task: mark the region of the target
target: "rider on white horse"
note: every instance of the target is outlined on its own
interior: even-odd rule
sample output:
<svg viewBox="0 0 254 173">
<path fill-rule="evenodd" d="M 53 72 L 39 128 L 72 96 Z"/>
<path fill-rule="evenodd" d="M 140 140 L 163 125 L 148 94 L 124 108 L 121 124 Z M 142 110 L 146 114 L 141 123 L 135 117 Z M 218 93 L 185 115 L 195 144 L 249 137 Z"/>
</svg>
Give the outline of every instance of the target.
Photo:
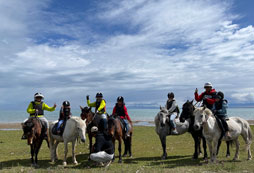
<svg viewBox="0 0 254 173">
<path fill-rule="evenodd" d="M 226 123 L 226 119 L 228 119 L 227 113 L 228 103 L 227 105 L 227 100 L 224 99 L 224 95 L 223 93 L 219 91 L 216 95 L 215 98 L 216 101 L 213 106 L 212 111 L 216 117 L 220 119 L 222 123 L 223 127 L 224 128 L 226 137 L 230 137 L 227 121 Z"/>
<path fill-rule="evenodd" d="M 211 83 L 209 82 L 208 82 L 204 84 L 205 92 L 204 92 L 199 95 L 198 96 L 198 91 L 197 87 L 194 94 L 195 96 L 195 100 L 198 102 L 203 101 L 203 107 L 204 105 L 211 110 L 213 106 L 213 105 L 215 102 L 215 98 L 214 98 L 216 94 L 216 93 L 215 89 L 211 88 L 213 87 Z"/>
<path fill-rule="evenodd" d="M 179 108 L 177 104 L 175 99 L 174 98 L 174 93 L 172 92 L 170 93 L 168 93 L 168 99 L 166 103 L 166 106 L 165 106 L 168 111 L 170 119 L 170 125 L 172 129 L 172 130 L 171 134 L 175 135 L 179 134 L 178 133 L 176 129 L 175 119 L 179 113 Z"/>
<path fill-rule="evenodd" d="M 68 101 L 64 101 L 60 110 L 59 116 L 59 120 L 57 124 L 57 134 L 61 134 L 61 132 L 60 128 L 63 123 L 67 123 L 65 122 L 70 118 L 72 114 L 71 111 L 70 102 Z M 65 127 L 65 124 L 64 125 Z"/>
<path fill-rule="evenodd" d="M 96 96 L 96 101 L 92 103 L 90 103 L 89 95 L 87 95 L 87 105 L 90 107 L 95 107 L 95 113 L 98 115 L 100 115 L 103 122 L 104 130 L 105 132 L 107 129 L 107 119 L 106 106 L 106 102 L 103 98 L 103 94 L 101 93 L 97 93 Z"/>
</svg>

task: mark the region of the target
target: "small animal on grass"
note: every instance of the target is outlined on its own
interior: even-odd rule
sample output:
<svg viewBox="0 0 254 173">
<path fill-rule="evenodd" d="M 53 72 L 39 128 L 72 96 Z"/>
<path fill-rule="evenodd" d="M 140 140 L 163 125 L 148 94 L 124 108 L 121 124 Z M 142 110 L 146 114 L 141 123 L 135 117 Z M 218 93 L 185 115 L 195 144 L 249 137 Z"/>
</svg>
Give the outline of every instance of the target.
<svg viewBox="0 0 254 173">
<path fill-rule="evenodd" d="M 203 127 L 203 131 L 204 137 L 205 137 L 209 147 L 210 155 L 210 159 L 211 163 L 216 162 L 217 149 L 218 141 L 221 136 L 222 131 L 221 130 L 215 117 L 212 112 L 208 108 L 204 107 L 199 107 L 201 108 L 196 108 L 193 113 L 194 117 L 195 117 L 194 128 L 197 130 L 201 129 L 201 127 Z M 250 145 L 251 147 L 252 134 L 251 129 L 249 123 L 245 120 L 241 118 L 237 117 L 230 117 L 228 121 L 227 122 L 229 127 L 229 131 L 230 137 L 223 136 L 222 140 L 229 141 L 233 141 L 236 145 L 236 151 L 233 160 L 237 160 L 239 156 L 239 142 L 238 137 L 241 135 L 245 141 L 248 153 L 248 155 L 247 159 L 251 161 L 252 155 L 251 157 L 251 152 Z"/>
<path fill-rule="evenodd" d="M 82 120 L 80 117 L 76 117 L 74 116 L 69 119 L 66 122 L 65 128 L 62 136 L 52 134 L 52 130 L 57 121 L 53 122 L 54 123 L 50 125 L 50 131 L 49 129 L 50 135 L 50 145 L 51 157 L 51 161 L 54 162 L 57 160 L 58 160 L 58 155 L 57 151 L 58 145 L 60 142 L 64 142 L 64 156 L 63 165 L 66 166 L 67 164 L 66 160 L 68 151 L 68 143 L 71 142 L 72 144 L 72 156 L 73 162 L 76 166 L 78 164 L 75 154 L 75 147 L 77 139 L 79 136 L 83 144 L 86 140 L 86 120 Z"/>
</svg>

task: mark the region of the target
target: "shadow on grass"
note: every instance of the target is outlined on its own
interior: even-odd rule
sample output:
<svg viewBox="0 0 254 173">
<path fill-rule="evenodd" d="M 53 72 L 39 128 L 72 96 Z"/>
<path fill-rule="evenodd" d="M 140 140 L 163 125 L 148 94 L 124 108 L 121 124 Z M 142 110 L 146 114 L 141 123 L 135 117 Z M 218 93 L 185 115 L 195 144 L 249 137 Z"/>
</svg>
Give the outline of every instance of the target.
<svg viewBox="0 0 254 173">
<path fill-rule="evenodd" d="M 0 162 L 0 170 L 6 168 L 10 168 L 22 166 L 25 167 L 32 167 L 31 160 L 32 159 L 17 159 L 15 160 L 11 160 Z M 38 163 L 39 167 L 37 168 L 43 168 L 56 167 L 61 166 L 63 162 L 63 158 L 58 158 L 61 159 L 55 162 L 57 163 L 51 163 L 51 160 L 47 159 L 48 160 L 40 160 L 38 156 Z M 78 162 L 84 163 L 88 165 L 88 154 L 79 154 L 81 155 L 76 155 L 76 158 Z M 71 156 L 67 158 L 67 163 L 71 168 L 72 166 L 76 167 L 76 165 L 73 165 L 72 157 Z"/>
</svg>

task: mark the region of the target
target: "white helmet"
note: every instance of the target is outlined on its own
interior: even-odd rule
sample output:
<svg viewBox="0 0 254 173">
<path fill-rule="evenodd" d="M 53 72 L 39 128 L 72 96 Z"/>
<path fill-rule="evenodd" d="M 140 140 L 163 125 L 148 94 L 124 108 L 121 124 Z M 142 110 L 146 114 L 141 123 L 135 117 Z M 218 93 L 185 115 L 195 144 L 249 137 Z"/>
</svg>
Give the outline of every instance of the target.
<svg viewBox="0 0 254 173">
<path fill-rule="evenodd" d="M 93 133 L 98 131 L 98 128 L 95 126 L 94 125 L 91 129 L 92 134 Z"/>
<path fill-rule="evenodd" d="M 43 100 L 44 98 L 44 96 L 40 93 L 35 93 L 34 98 L 41 97 Z"/>
<path fill-rule="evenodd" d="M 208 82 L 204 84 L 204 88 L 209 87 L 213 88 L 211 87 L 213 87 L 211 82 Z"/>
</svg>

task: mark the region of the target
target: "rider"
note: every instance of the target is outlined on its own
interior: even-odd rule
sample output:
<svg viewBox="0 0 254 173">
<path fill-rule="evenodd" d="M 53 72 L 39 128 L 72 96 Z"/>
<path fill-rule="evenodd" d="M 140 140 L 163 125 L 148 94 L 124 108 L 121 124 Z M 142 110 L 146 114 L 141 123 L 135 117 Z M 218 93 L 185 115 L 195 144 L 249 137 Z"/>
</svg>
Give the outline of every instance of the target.
<svg viewBox="0 0 254 173">
<path fill-rule="evenodd" d="M 108 166 L 111 162 L 114 157 L 114 146 L 112 141 L 112 137 L 106 133 L 103 133 L 97 130 L 99 129 L 95 126 L 91 128 L 91 132 L 96 134 L 96 141 L 93 148 L 93 152 L 91 153 L 90 158 L 92 160 L 100 163 L 104 163 L 107 164 L 103 166 Z"/>
<path fill-rule="evenodd" d="M 107 122 L 106 107 L 106 102 L 103 98 L 103 94 L 101 93 L 97 93 L 96 96 L 96 101 L 92 103 L 90 103 L 89 96 L 88 94 L 86 98 L 87 100 L 87 105 L 90 107 L 95 107 L 95 113 L 101 115 L 102 121 L 103 121 L 104 131 L 108 130 L 107 129 Z"/>
<path fill-rule="evenodd" d="M 205 92 L 201 93 L 201 95 L 198 95 L 198 91 L 197 87 L 194 94 L 195 96 L 195 100 L 198 102 L 203 101 L 203 105 L 204 105 L 211 110 L 213 106 L 213 105 L 215 102 L 215 98 L 214 98 L 216 94 L 216 93 L 215 89 L 212 89 L 212 84 L 210 82 L 206 82 L 208 83 L 205 83 L 204 88 L 205 88 Z"/>
<path fill-rule="evenodd" d="M 64 101 L 60 110 L 59 117 L 59 121 L 57 125 L 57 132 L 58 134 L 62 133 L 60 131 L 60 127 L 63 123 L 67 123 L 65 122 L 70 118 L 72 114 L 71 111 L 70 102 L 68 101 Z"/>
<path fill-rule="evenodd" d="M 121 122 L 123 122 L 126 129 L 126 137 L 129 137 L 130 136 L 129 131 L 129 120 L 131 123 L 131 120 L 128 114 L 127 109 L 124 102 L 124 98 L 121 96 L 120 96 L 117 98 L 117 102 L 114 108 L 113 109 L 113 113 L 111 114 L 119 116 L 123 121 Z"/>
<path fill-rule="evenodd" d="M 226 137 L 230 137 L 227 121 L 226 123 L 226 119 L 228 118 L 227 113 L 228 104 L 227 100 L 224 99 L 224 95 L 223 93 L 219 91 L 216 95 L 215 97 L 216 101 L 213 106 L 213 109 L 212 110 L 215 116 L 219 118 L 221 120 L 223 127 L 224 128 Z"/>
<path fill-rule="evenodd" d="M 37 117 L 41 120 L 45 127 L 45 133 L 44 138 L 47 139 L 48 139 L 48 129 L 49 125 L 48 121 L 44 116 L 44 110 L 50 111 L 50 112 L 54 111 L 57 105 L 55 103 L 53 107 L 50 107 L 42 101 L 44 98 L 44 96 L 40 93 L 36 93 L 34 96 L 34 101 L 30 102 L 29 107 L 28 105 L 27 111 L 30 115 L 30 117 Z M 27 139 L 27 136 L 23 134 L 22 139 Z M 25 122 L 27 119 L 24 121 Z"/>
<path fill-rule="evenodd" d="M 172 92 L 170 93 L 168 93 L 168 99 L 166 103 L 166 106 L 165 106 L 168 111 L 170 118 L 170 124 L 172 128 L 172 132 L 171 133 L 175 135 L 179 134 L 178 133 L 176 129 L 176 125 L 174 119 L 178 116 L 179 112 L 179 108 L 177 104 L 175 99 L 174 98 L 174 93 Z"/>
</svg>

